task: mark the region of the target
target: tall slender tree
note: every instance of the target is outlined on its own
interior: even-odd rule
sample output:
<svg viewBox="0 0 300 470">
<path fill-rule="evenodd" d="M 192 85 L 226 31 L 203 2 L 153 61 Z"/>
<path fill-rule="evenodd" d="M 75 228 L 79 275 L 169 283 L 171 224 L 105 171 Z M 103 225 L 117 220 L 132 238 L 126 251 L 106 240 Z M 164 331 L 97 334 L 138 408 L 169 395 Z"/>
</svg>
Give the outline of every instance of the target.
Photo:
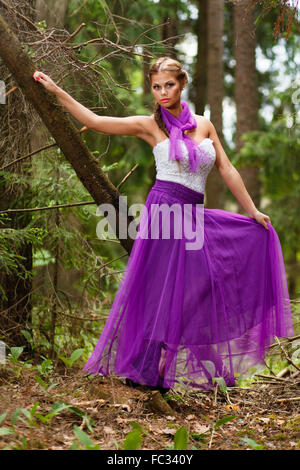
<svg viewBox="0 0 300 470">
<path fill-rule="evenodd" d="M 208 38 L 207 22 L 208 6 L 208 0 L 197 0 L 196 3 L 198 10 L 198 16 L 196 24 L 197 49 L 196 62 L 195 60 L 193 85 L 190 91 L 190 97 L 194 103 L 196 114 L 203 115 L 205 110 L 207 90 L 207 66 L 208 44 L 207 42 Z"/>
<path fill-rule="evenodd" d="M 177 40 L 176 36 L 178 33 L 178 27 L 177 23 L 178 21 L 176 17 L 165 17 L 164 20 L 164 25 L 162 29 L 162 39 L 163 41 L 167 41 L 167 52 L 166 50 L 167 55 L 174 58 L 175 59 L 177 59 L 177 53 L 175 47 Z"/>
<path fill-rule="evenodd" d="M 258 100 L 256 62 L 255 57 L 256 43 L 255 24 L 254 26 L 255 14 L 255 5 L 247 0 L 241 0 L 234 3 L 234 52 L 236 64 L 235 67 L 235 95 L 237 122 L 236 123 L 236 150 L 238 153 L 243 145 L 241 137 L 245 132 L 258 129 L 258 109 L 259 105 Z M 260 207 L 260 192 L 259 169 L 256 165 L 247 165 L 239 170 L 246 187 L 252 198 L 256 206 Z M 239 205 L 239 211 L 243 213 L 243 208 Z"/>
<path fill-rule="evenodd" d="M 224 22 L 224 0 L 209 0 L 208 5 L 207 24 L 208 38 L 207 42 L 208 46 L 207 67 L 207 101 L 210 111 L 210 119 L 215 127 L 221 142 L 224 146 L 223 129 L 223 115 L 224 79 L 223 54 L 224 48 L 223 44 Z M 214 167 L 208 177 L 206 188 L 206 208 L 224 208 L 224 202 L 225 184 L 220 175 L 216 167 Z"/>
</svg>

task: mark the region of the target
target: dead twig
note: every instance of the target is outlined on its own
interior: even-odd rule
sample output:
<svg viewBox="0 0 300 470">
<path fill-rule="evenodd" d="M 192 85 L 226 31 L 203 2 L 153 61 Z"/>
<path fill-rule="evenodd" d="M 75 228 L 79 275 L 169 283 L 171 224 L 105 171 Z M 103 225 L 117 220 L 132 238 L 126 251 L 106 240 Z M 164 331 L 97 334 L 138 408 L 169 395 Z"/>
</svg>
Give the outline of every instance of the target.
<svg viewBox="0 0 300 470">
<path fill-rule="evenodd" d="M 280 342 L 278 338 L 279 337 L 275 337 L 276 340 L 280 348 L 284 354 L 288 362 L 299 371 L 300 371 L 300 367 L 297 366 L 294 361 L 290 358 L 288 354 Z"/>
<path fill-rule="evenodd" d="M 62 42 L 51 50 L 40 57 L 39 57 L 38 61 L 47 57 L 53 53 L 58 49 L 62 47 L 68 42 L 83 29 L 86 25 L 85 23 L 82 23 L 79 27 Z"/>
<path fill-rule="evenodd" d="M 10 95 L 11 93 L 17 89 L 18 89 L 18 88 L 17 84 L 16 86 L 14 86 L 9 90 L 5 93 L 5 95 L 6 97 Z"/>
<path fill-rule="evenodd" d="M 7 213 L 7 214 L 19 212 L 26 212 L 37 211 L 50 210 L 59 208 L 63 208 L 75 206 L 86 205 L 92 204 L 96 204 L 95 201 L 88 201 L 86 202 L 81 202 L 65 204 L 49 206 L 33 208 L 10 209 L 2 210 L 0 211 L 0 215 L 2 213 Z"/>
<path fill-rule="evenodd" d="M 300 401 L 300 397 L 290 397 L 292 398 L 288 398 L 276 399 L 275 402 L 287 402 L 296 401 Z"/>
<path fill-rule="evenodd" d="M 284 338 L 281 342 L 281 344 L 285 343 L 289 343 L 294 341 L 298 339 L 300 339 L 300 335 L 298 335 L 296 336 Z M 278 342 L 277 344 L 276 342 L 272 344 L 269 349 L 273 348 L 278 346 Z"/>
<path fill-rule="evenodd" d="M 266 379 L 273 381 L 286 382 L 284 383 L 288 382 L 288 379 L 284 379 L 276 376 L 269 376 L 262 374 L 255 374 L 256 377 L 258 377 Z"/>
<path fill-rule="evenodd" d="M 146 58 L 153 59 L 154 57 L 153 55 L 142 53 L 140 53 L 136 51 L 132 51 L 132 46 L 122 46 L 104 37 L 97 37 L 74 46 L 72 46 L 72 49 L 75 50 L 92 44 L 99 43 L 101 44 L 110 46 L 123 52 L 131 55 L 138 56 Z"/>
<path fill-rule="evenodd" d="M 281 378 L 288 374 L 290 372 L 290 368 L 289 366 L 283 369 L 277 374 L 276 375 L 277 378 Z"/>
<path fill-rule="evenodd" d="M 139 164 L 136 164 L 128 173 L 121 181 L 116 187 L 117 189 L 121 189 L 120 188 L 131 175 L 134 171 L 138 168 Z"/>
<path fill-rule="evenodd" d="M 218 383 L 215 388 L 214 399 L 214 406 L 218 405 L 217 404 L 217 397 L 218 387 Z"/>
</svg>

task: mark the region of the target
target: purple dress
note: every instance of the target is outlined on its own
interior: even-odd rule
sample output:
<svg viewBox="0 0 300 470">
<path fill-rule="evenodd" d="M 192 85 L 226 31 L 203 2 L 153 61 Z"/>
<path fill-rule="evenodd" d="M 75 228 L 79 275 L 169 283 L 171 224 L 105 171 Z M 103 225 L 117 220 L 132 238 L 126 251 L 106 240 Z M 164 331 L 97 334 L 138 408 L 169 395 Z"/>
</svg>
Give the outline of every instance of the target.
<svg viewBox="0 0 300 470">
<path fill-rule="evenodd" d="M 212 389 L 217 382 L 213 378 L 223 377 L 227 385 L 234 385 L 236 378 L 243 378 L 252 366 L 263 364 L 265 354 L 276 337 L 293 336 L 292 318 L 285 269 L 280 242 L 274 227 L 270 223 L 267 230 L 253 218 L 219 209 L 204 209 L 203 204 L 206 179 L 215 162 L 216 155 L 212 140 L 207 138 L 199 144 L 200 164 L 196 174 L 190 172 L 187 150 L 180 170 L 176 161 L 168 161 L 169 140 L 165 139 L 153 148 L 156 166 L 156 180 L 147 197 L 130 257 L 103 331 L 93 352 L 84 369 L 91 374 L 116 375 L 144 385 L 172 388 L 177 384 L 205 389 Z M 198 243 L 191 243 L 191 229 L 196 234 L 194 239 Z M 185 220 L 190 221 L 190 230 L 185 230 Z M 177 208 L 172 213 L 171 207 Z"/>
</svg>

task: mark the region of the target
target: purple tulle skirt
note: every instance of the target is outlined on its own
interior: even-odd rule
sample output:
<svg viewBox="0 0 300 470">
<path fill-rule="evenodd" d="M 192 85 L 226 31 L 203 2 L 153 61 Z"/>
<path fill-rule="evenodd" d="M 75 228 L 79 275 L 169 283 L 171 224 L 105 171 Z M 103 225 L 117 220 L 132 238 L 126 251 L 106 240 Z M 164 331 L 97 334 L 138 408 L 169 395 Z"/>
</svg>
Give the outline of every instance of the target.
<svg viewBox="0 0 300 470">
<path fill-rule="evenodd" d="M 91 374 L 116 375 L 144 385 L 171 388 L 178 384 L 207 390 L 213 388 L 222 376 L 228 386 L 233 385 L 236 379 L 244 377 L 249 371 L 250 367 L 264 363 L 264 356 L 275 337 L 293 336 L 292 318 L 284 264 L 280 242 L 275 230 L 270 223 L 267 230 L 253 218 L 219 209 L 203 209 L 204 195 L 178 183 L 157 179 L 147 197 L 130 257 L 104 329 L 93 352 L 84 369 Z M 182 230 L 182 235 L 178 236 L 178 229 L 183 228 L 184 219 L 189 219 L 191 229 L 198 229 L 198 244 L 192 245 L 190 232 Z M 170 226 L 166 231 L 167 208 L 173 206 L 178 209 L 169 216 Z M 187 217 L 183 216 L 184 208 L 188 208 Z M 153 237 L 151 222 L 156 232 Z"/>
</svg>

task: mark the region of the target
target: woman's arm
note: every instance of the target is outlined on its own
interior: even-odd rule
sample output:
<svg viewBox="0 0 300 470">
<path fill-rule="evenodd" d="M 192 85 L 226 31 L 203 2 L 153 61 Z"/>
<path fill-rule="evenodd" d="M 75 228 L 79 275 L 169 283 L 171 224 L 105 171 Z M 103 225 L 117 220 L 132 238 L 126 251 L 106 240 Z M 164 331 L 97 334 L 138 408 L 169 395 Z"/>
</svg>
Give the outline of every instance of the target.
<svg viewBox="0 0 300 470">
<path fill-rule="evenodd" d="M 62 105 L 80 122 L 88 128 L 104 133 L 113 134 L 135 136 L 143 138 L 149 133 L 148 128 L 150 121 L 150 116 L 144 116 L 115 117 L 105 116 L 98 116 L 73 98 L 56 84 L 51 78 L 42 72 L 36 71 L 33 76 L 34 79 L 39 82 L 49 91 L 56 95 Z"/>
<path fill-rule="evenodd" d="M 209 133 L 209 137 L 214 141 L 214 145 L 216 152 L 216 159 L 215 164 L 222 177 L 232 193 L 241 205 L 249 215 L 250 217 L 254 218 L 268 230 L 268 227 L 266 222 L 271 223 L 269 216 L 258 211 L 245 186 L 243 181 L 239 173 L 229 160 L 222 146 L 214 126 L 208 119 Z"/>
</svg>

